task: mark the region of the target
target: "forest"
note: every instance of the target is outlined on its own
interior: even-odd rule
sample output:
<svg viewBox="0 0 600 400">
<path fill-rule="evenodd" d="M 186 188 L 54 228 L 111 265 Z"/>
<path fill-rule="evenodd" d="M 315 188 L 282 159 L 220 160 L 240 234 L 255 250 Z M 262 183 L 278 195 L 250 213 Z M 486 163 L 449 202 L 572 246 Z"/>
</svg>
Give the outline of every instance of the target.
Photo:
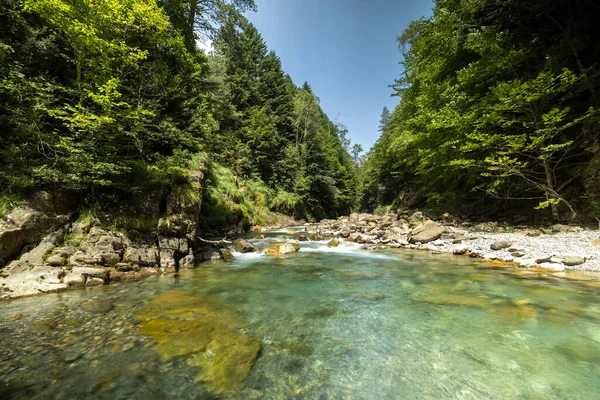
<svg viewBox="0 0 600 400">
<path fill-rule="evenodd" d="M 437 0 L 432 17 L 415 21 L 399 36 L 398 43 L 403 52 L 403 73 L 393 85 L 394 94 L 401 100 L 393 111 L 384 108 L 381 116 L 380 137 L 363 163 L 361 173 L 361 207 L 372 210 L 382 206 L 402 207 L 419 206 L 442 212 L 453 212 L 471 216 L 493 216 L 520 215 L 523 220 L 551 220 L 593 219 L 600 217 L 599 78 L 600 44 L 597 39 L 600 5 L 590 0 L 534 0 L 530 1 L 506 0 Z"/>
<path fill-rule="evenodd" d="M 65 191 L 77 194 L 81 207 L 93 210 L 117 210 L 135 215 L 158 215 L 164 212 L 166 197 L 194 201 L 193 174 L 200 168 L 204 173 L 203 208 L 209 225 L 222 226 L 244 219 L 261 224 L 272 211 L 314 220 L 346 214 L 356 207 L 357 170 L 348 151 L 350 144 L 345 127 L 326 116 L 308 82 L 298 87 L 282 69 L 281 60 L 267 45 L 257 30 L 242 14 L 257 8 L 252 0 L 94 0 L 5 0 L 0 8 L 0 124 L 3 132 L 0 147 L 0 214 L 5 213 L 36 190 Z M 207 54 L 198 48 L 197 40 L 213 40 L 215 50 Z"/>
<path fill-rule="evenodd" d="M 418 208 L 473 217 L 517 216 L 524 221 L 593 219 L 600 217 L 599 66 L 600 44 L 597 40 L 600 9 L 592 0 L 469 0 L 437 0 L 431 17 L 413 21 L 398 38 L 404 71 L 390 87 L 399 101 L 394 110 L 383 109 L 376 144 L 359 160 L 360 145 L 351 146 L 346 127 L 326 116 L 308 82 L 297 86 L 244 13 L 257 9 L 253 0 L 5 0 L 0 10 L 0 125 L 4 134 L 0 146 L 0 215 L 39 190 L 66 190 L 76 194 L 87 209 L 120 209 L 138 215 L 163 213 L 168 196 L 194 202 L 194 171 L 204 170 L 203 209 L 209 225 L 226 225 L 244 218 L 262 224 L 275 212 L 309 220 L 331 218 L 357 211 L 381 212 Z M 214 52 L 199 50 L 198 40 L 213 40 Z"/>
</svg>

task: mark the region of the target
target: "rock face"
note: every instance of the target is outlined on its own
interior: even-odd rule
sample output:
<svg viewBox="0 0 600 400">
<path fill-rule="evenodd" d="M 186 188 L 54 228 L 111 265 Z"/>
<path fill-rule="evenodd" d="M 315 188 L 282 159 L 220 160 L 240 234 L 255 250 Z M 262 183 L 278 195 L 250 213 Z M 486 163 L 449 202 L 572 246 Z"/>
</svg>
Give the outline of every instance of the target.
<svg viewBox="0 0 600 400">
<path fill-rule="evenodd" d="M 42 237 L 54 224 L 57 221 L 40 211 L 36 211 L 28 206 L 24 206 L 15 209 L 4 218 L 4 226 L 0 227 L 0 265 L 2 265 L 19 253 L 24 246 L 30 244 L 38 242 Z"/>
<path fill-rule="evenodd" d="M 421 225 L 413 229 L 408 239 L 409 243 L 426 243 L 440 238 L 442 234 L 446 232 L 446 228 L 443 225 L 433 221 L 426 221 Z"/>
<path fill-rule="evenodd" d="M 254 252 L 256 251 L 256 248 L 250 243 L 246 240 L 242 239 L 236 239 L 233 244 L 234 250 L 241 253 Z"/>
<path fill-rule="evenodd" d="M 204 296 L 186 291 L 171 291 L 162 294 L 137 312 L 136 316 L 142 320 L 139 326 L 142 333 L 150 336 L 156 342 L 156 350 L 164 361 L 177 357 L 185 357 L 190 364 L 200 367 L 201 372 L 197 379 L 203 382 L 215 393 L 234 392 L 240 389 L 259 355 L 261 348 L 261 343 L 257 338 L 239 333 L 244 324 L 229 309 Z"/>
<path fill-rule="evenodd" d="M 299 252 L 300 248 L 299 244 L 295 241 L 290 241 L 283 244 L 276 245 L 268 247 L 265 251 L 265 254 L 272 256 L 280 256 L 285 254 Z"/>
</svg>

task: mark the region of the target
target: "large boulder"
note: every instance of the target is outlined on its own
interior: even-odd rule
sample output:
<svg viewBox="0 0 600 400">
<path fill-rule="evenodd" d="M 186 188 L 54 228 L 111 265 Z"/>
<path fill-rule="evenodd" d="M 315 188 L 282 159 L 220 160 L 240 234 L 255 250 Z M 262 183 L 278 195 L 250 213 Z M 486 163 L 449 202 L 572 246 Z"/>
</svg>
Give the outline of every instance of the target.
<svg viewBox="0 0 600 400">
<path fill-rule="evenodd" d="M 18 254 L 24 246 L 38 242 L 54 224 L 55 220 L 49 217 L 44 213 L 33 209 L 27 206 L 23 206 L 15 209 L 9 214 L 5 216 L 0 231 L 0 265 L 2 265 Z"/>
<path fill-rule="evenodd" d="M 236 239 L 233 243 L 234 250 L 241 253 L 254 252 L 256 251 L 256 249 L 251 243 L 244 239 Z"/>
<path fill-rule="evenodd" d="M 446 227 L 436 222 L 428 220 L 421 225 L 413 229 L 408 239 L 409 243 L 418 243 L 416 242 L 425 243 L 430 242 L 436 240 L 440 238 L 442 234 L 446 232 Z"/>
<path fill-rule="evenodd" d="M 285 254 L 299 252 L 300 248 L 299 244 L 295 241 L 290 241 L 283 244 L 276 245 L 268 247 L 265 251 L 266 255 L 277 256 L 283 255 Z"/>
</svg>

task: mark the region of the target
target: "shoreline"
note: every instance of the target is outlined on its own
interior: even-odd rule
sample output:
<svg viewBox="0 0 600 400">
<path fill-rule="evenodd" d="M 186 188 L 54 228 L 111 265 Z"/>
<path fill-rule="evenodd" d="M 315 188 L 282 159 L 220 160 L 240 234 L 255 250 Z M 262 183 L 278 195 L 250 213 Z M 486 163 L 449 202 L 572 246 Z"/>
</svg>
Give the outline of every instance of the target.
<svg viewBox="0 0 600 400">
<path fill-rule="evenodd" d="M 489 228 L 495 224 L 481 224 L 477 226 L 460 226 L 432 221 L 415 213 L 417 218 L 393 215 L 381 216 L 366 214 L 354 214 L 334 220 L 325 220 L 318 223 L 296 223 L 264 227 L 246 233 L 243 237 L 258 236 L 262 233 L 277 231 L 290 235 L 289 239 L 319 241 L 342 238 L 346 241 L 363 245 L 364 250 L 402 249 L 408 251 L 426 251 L 430 253 L 468 257 L 490 263 L 492 267 L 520 269 L 534 273 L 549 272 L 568 280 L 571 272 L 574 280 L 583 273 L 592 279 L 600 279 L 600 231 L 561 226 L 561 232 L 553 232 L 532 227 L 520 228 L 510 232 L 494 232 L 478 230 L 482 225 Z M 168 268 L 138 266 L 134 270 L 120 271 L 113 267 L 94 265 L 53 268 L 48 266 L 24 268 L 11 276 L 6 275 L 7 269 L 2 270 L 3 275 L 0 281 L 4 288 L 15 287 L 20 290 L 11 292 L 4 289 L 0 301 L 87 288 L 91 286 L 115 284 L 121 282 L 141 280 L 151 276 L 172 274 L 178 272 L 171 263 Z M 193 267 L 189 263 L 179 270 L 201 268 L 208 262 L 223 259 L 221 248 L 203 250 L 209 255 Z M 39 278 L 37 271 L 46 275 L 56 272 L 57 276 Z M 427 237 L 428 228 L 423 231 L 423 227 L 428 227 L 434 231 Z M 102 232 L 114 238 L 113 234 Z M 494 245 L 501 248 L 491 249 Z"/>
<path fill-rule="evenodd" d="M 512 228 L 510 232 L 496 224 L 446 224 L 429 220 L 416 213 L 407 218 L 392 216 L 376 216 L 362 214 L 318 224 L 306 225 L 306 233 L 316 230 L 317 234 L 330 235 L 334 237 L 344 237 L 348 241 L 360 243 L 382 249 L 389 248 L 398 248 L 464 256 L 521 268 L 543 270 L 555 272 L 583 271 L 597 273 L 600 279 L 600 231 L 564 225 L 555 225 L 550 229 L 531 227 Z M 413 235 L 417 228 L 430 225 L 430 235 Z M 497 232 L 479 229 L 483 228 L 501 230 Z"/>
</svg>

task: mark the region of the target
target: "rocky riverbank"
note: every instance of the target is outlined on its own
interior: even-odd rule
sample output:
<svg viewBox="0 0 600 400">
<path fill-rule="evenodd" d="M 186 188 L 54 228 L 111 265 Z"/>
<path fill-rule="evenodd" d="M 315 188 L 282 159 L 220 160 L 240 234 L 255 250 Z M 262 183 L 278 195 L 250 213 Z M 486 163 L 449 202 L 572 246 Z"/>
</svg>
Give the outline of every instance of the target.
<svg viewBox="0 0 600 400">
<path fill-rule="evenodd" d="M 136 231 L 122 232 L 111 230 L 94 219 L 77 219 L 71 222 L 70 215 L 58 215 L 22 206 L 9 214 L 0 230 L 0 251 L 3 261 L 15 257 L 0 270 L 0 299 L 5 299 L 106 284 L 113 282 L 141 279 L 150 276 L 194 268 L 207 261 L 230 260 L 235 256 L 231 253 L 242 253 L 256 250 L 251 244 L 240 239 L 234 242 L 226 240 L 205 240 L 197 237 L 185 219 L 174 217 L 160 220 L 155 232 L 144 234 Z M 600 232 L 575 226 L 557 225 L 546 227 L 502 226 L 495 222 L 479 223 L 464 222 L 448 214 L 436 219 L 430 218 L 419 211 L 411 214 L 390 214 L 386 215 L 354 214 L 334 220 L 323 220 L 317 224 L 304 224 L 304 234 L 293 231 L 293 238 L 299 241 L 330 241 L 330 246 L 337 246 L 341 238 L 364 245 L 366 249 L 404 248 L 459 255 L 489 260 L 498 264 L 557 271 L 575 270 L 582 271 L 600 271 Z M 302 246 L 295 241 L 277 244 L 265 249 L 266 255 L 277 256 L 298 251 Z M 293 221 L 286 221 L 284 225 L 260 229 L 269 230 L 300 224 Z M 21 245 L 20 254 L 14 255 Z"/>
<path fill-rule="evenodd" d="M 369 248 L 404 248 L 467 256 L 514 265 L 525 268 L 538 268 L 556 271 L 575 270 L 600 272 L 600 232 L 581 228 L 577 226 L 557 225 L 546 227 L 502 226 L 494 222 L 476 224 L 462 221 L 448 214 L 435 221 L 420 212 L 400 215 L 392 214 L 381 216 L 365 214 L 355 214 L 335 220 L 323 220 L 318 224 L 305 226 L 307 233 L 314 235 L 342 237 L 352 242 L 363 243 Z"/>
</svg>

